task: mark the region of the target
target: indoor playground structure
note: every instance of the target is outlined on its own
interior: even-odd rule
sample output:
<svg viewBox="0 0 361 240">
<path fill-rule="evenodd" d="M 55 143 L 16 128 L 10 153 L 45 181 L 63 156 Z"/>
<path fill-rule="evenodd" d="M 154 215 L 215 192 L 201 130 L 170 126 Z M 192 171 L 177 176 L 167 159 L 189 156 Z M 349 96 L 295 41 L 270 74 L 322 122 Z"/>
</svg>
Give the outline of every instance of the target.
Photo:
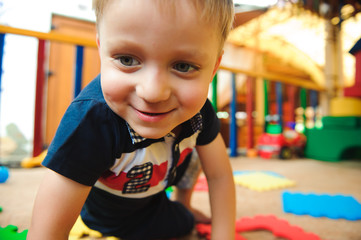
<svg viewBox="0 0 361 240">
<path fill-rule="evenodd" d="M 326 116 L 322 118 L 322 129 L 311 129 L 307 130 L 307 138 L 306 157 L 328 161 L 336 161 L 353 158 L 361 159 L 361 77 L 361 38 L 350 51 L 351 54 L 355 56 L 355 82 L 353 86 L 344 89 L 342 97 L 337 97 L 331 100 L 330 116 Z"/>
<path fill-rule="evenodd" d="M 303 1 L 280 1 L 273 7 L 242 10 L 236 8 L 235 24 L 226 43 L 225 50 L 221 65 L 210 86 L 209 97 L 221 121 L 221 132 L 229 151 L 229 155 L 234 166 L 233 176 L 237 192 L 237 206 L 246 211 L 250 202 L 262 200 L 272 205 L 269 209 L 255 208 L 251 215 L 237 212 L 236 230 L 236 240 L 254 239 L 245 234 L 265 231 L 273 237 L 295 240 L 325 240 L 323 235 L 312 228 L 319 221 L 335 221 L 327 224 L 336 232 L 337 220 L 344 225 L 361 227 L 361 195 L 352 191 L 353 187 L 328 186 L 328 179 L 338 179 L 337 167 L 348 159 L 357 167 L 346 169 L 352 171 L 354 184 L 359 184 L 361 152 L 361 32 L 361 1 Z M 0 24 L 0 104 L 7 104 L 1 100 L 2 81 L 6 40 L 9 35 L 23 36 L 36 40 L 38 44 L 35 91 L 35 100 L 33 137 L 29 156 L 19 159 L 15 162 L 0 160 L 0 240 L 26 240 L 27 229 L 20 228 L 12 222 L 2 222 L 1 217 L 10 209 L 2 201 L 3 189 L 9 189 L 23 171 L 42 170 L 41 163 L 47 154 L 47 150 L 62 116 L 68 105 L 99 72 L 100 66 L 94 35 L 96 30 L 93 22 L 82 21 L 55 14 L 52 18 L 52 29 L 48 32 L 29 30 Z M 24 151 L 24 140 L 19 129 L 13 128 L 12 134 L 0 142 L 0 153 L 11 156 L 11 151 Z M 117 240 L 88 228 L 79 218 L 71 231 L 69 239 L 98 239 Z M 208 224 L 196 224 L 194 239 L 211 239 L 212 226 Z M 202 194 L 209 193 L 206 177 L 201 174 L 194 188 L 202 202 L 205 198 Z M 316 172 L 311 171 L 316 166 L 323 166 L 332 173 L 323 177 L 322 168 Z M 167 188 L 166 193 L 169 198 L 173 198 L 173 188 Z M 302 164 L 307 164 L 310 174 L 302 172 Z M 358 34 L 350 40 L 351 32 Z M 18 54 L 7 50 L 6 54 Z M 314 191 L 316 183 L 321 187 Z M 361 235 L 361 231 L 352 229 Z"/>
</svg>

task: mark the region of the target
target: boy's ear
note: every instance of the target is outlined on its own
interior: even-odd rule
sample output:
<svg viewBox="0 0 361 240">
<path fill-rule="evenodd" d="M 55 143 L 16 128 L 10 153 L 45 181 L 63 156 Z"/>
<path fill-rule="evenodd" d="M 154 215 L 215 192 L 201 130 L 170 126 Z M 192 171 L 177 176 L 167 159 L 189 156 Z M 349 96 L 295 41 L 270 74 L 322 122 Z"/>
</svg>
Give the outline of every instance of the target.
<svg viewBox="0 0 361 240">
<path fill-rule="evenodd" d="M 212 76 L 212 81 L 213 79 L 213 78 L 215 75 L 220 65 L 224 52 L 224 50 L 222 50 L 222 51 L 218 58 L 214 67 L 213 73 Z"/>
<path fill-rule="evenodd" d="M 99 50 L 100 50 L 100 42 L 99 35 L 97 32 L 96 37 L 96 43 Z"/>
<path fill-rule="evenodd" d="M 101 57 L 100 46 L 100 38 L 98 32 L 96 35 L 96 42 L 98 50 L 99 57 L 100 55 Z"/>
</svg>

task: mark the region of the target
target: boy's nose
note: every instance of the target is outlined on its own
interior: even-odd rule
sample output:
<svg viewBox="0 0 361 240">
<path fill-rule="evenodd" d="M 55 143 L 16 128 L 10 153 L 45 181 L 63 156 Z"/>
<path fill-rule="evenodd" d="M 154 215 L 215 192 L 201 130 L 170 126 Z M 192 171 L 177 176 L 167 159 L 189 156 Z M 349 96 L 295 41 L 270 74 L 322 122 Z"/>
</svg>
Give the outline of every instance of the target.
<svg viewBox="0 0 361 240">
<path fill-rule="evenodd" d="M 137 96 L 148 102 L 153 103 L 164 101 L 168 99 L 170 97 L 171 93 L 171 89 L 170 85 L 169 80 L 166 73 L 158 71 L 151 73 L 148 71 L 149 72 L 145 74 L 144 78 L 140 79 L 138 83 L 136 89 Z"/>
</svg>

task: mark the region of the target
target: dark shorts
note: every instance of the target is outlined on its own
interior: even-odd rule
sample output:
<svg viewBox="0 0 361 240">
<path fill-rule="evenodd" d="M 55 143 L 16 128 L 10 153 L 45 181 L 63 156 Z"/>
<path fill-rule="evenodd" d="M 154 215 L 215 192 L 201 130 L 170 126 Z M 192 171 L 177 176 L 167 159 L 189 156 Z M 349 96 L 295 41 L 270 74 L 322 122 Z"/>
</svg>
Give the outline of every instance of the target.
<svg viewBox="0 0 361 240">
<path fill-rule="evenodd" d="M 107 236 L 113 236 L 128 240 L 137 240 L 166 239 L 180 237 L 189 234 L 192 230 L 194 226 L 194 217 L 182 204 L 169 200 L 164 191 L 150 197 L 139 199 L 133 199 L 118 197 L 95 187 L 93 187 L 81 212 L 82 219 L 89 228 L 96 230 Z M 174 184 L 176 184 L 187 166 L 189 161 L 185 161 L 183 168 L 177 169 L 177 178 Z"/>
</svg>

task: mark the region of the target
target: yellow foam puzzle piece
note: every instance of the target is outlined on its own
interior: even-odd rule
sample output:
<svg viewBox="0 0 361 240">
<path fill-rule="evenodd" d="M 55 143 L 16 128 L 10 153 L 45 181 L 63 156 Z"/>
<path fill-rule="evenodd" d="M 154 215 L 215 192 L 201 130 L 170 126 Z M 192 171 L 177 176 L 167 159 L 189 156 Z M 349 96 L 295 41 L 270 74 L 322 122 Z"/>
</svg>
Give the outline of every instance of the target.
<svg viewBox="0 0 361 240">
<path fill-rule="evenodd" d="M 102 240 L 120 240 L 119 238 L 113 237 L 103 237 L 99 238 L 91 237 L 81 237 L 73 236 L 69 236 L 68 240 L 99 240 L 97 239 Z"/>
<path fill-rule="evenodd" d="M 68 238 L 72 240 L 75 239 L 81 239 L 81 237 L 85 236 L 98 237 L 102 237 L 102 234 L 99 232 L 91 229 L 86 226 L 82 220 L 80 216 L 79 216 L 70 232 L 70 237 Z"/>
<path fill-rule="evenodd" d="M 284 178 L 274 176 L 260 172 L 256 172 L 254 173 L 238 175 L 234 176 L 234 180 L 237 185 L 240 185 L 256 191 L 262 191 L 271 190 L 288 187 L 296 185 L 295 184 L 295 182 L 291 180 Z"/>
<path fill-rule="evenodd" d="M 79 216 L 73 227 L 71 231 L 70 230 L 69 240 L 94 240 L 98 239 L 105 240 L 120 240 L 119 238 L 115 237 L 103 237 L 101 233 L 97 231 L 91 229 L 86 226 L 82 220 L 80 216 Z"/>
<path fill-rule="evenodd" d="M 46 156 L 47 152 L 47 150 L 44 150 L 42 153 L 35 157 L 24 158 L 21 162 L 21 167 L 26 168 L 28 168 L 39 167 Z"/>
</svg>

